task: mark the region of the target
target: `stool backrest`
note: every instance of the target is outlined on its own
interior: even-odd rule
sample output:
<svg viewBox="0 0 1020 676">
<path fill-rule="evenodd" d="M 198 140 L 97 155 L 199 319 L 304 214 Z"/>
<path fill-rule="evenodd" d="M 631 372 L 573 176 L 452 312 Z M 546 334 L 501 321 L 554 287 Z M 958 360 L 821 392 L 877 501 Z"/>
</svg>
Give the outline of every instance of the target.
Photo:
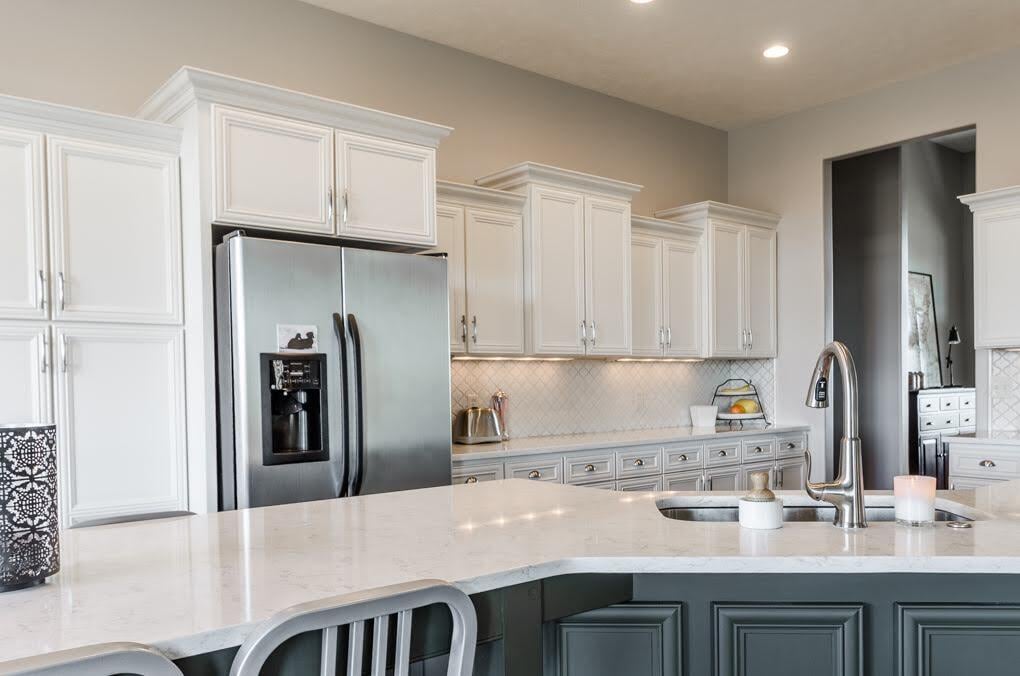
<svg viewBox="0 0 1020 676">
<path fill-rule="evenodd" d="M 348 676 L 361 676 L 365 665 L 364 644 L 370 621 L 372 634 L 370 676 L 386 676 L 391 618 L 395 618 L 395 648 L 393 658 L 393 676 L 408 676 L 410 664 L 411 626 L 413 610 L 435 604 L 445 604 L 451 612 L 453 624 L 447 676 L 471 676 L 477 635 L 477 622 L 474 608 L 468 596 L 453 586 L 439 580 L 421 580 L 300 604 L 279 612 L 260 626 L 241 646 L 231 667 L 230 676 L 259 676 L 266 661 L 277 647 L 294 636 L 311 631 L 322 631 L 322 644 L 320 673 L 324 676 L 337 675 L 338 642 L 341 628 L 347 627 L 346 665 L 342 673 Z"/>
<path fill-rule="evenodd" d="M 38 656 L 0 663 L 0 676 L 111 676 L 128 673 L 133 676 L 182 676 L 182 672 L 173 662 L 151 647 L 134 643 L 106 643 L 50 653 Z"/>
</svg>

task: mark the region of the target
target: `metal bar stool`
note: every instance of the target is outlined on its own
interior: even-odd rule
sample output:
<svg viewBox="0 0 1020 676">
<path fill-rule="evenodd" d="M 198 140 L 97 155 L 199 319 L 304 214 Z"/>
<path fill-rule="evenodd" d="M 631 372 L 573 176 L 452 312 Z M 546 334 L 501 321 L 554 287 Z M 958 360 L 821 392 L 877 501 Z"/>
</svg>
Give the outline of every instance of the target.
<svg viewBox="0 0 1020 676">
<path fill-rule="evenodd" d="M 409 676 L 412 610 L 435 604 L 445 604 L 452 613 L 453 627 L 447 676 L 468 676 L 472 674 L 477 632 L 477 622 L 474 608 L 468 596 L 453 586 L 438 580 L 421 580 L 295 605 L 276 614 L 260 626 L 241 646 L 232 664 L 229 676 L 258 676 L 266 661 L 277 647 L 292 637 L 310 631 L 322 631 L 321 671 L 322 676 L 335 676 L 337 667 L 339 629 L 347 626 L 347 663 L 344 673 L 348 676 L 361 676 L 364 662 L 364 640 L 370 620 L 372 635 L 371 676 L 386 676 L 388 644 L 391 615 L 396 617 L 395 649 L 392 676 Z"/>
<path fill-rule="evenodd" d="M 180 669 L 171 661 L 155 649 L 141 644 L 124 642 L 100 644 L 67 650 L 0 663 L 0 676 L 110 676 L 122 674 L 130 674 L 136 676 L 182 676 Z"/>
</svg>

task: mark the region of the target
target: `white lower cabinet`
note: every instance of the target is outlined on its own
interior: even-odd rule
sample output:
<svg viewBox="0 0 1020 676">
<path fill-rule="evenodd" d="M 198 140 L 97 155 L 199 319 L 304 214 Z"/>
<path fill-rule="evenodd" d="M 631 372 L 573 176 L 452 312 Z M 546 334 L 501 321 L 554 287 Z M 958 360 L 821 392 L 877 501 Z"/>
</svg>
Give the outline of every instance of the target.
<svg viewBox="0 0 1020 676">
<path fill-rule="evenodd" d="M 804 477 L 805 465 L 803 457 L 793 457 L 795 458 L 781 459 L 777 461 L 773 481 L 773 487 L 782 490 L 799 490 L 803 488 L 805 476 Z"/>
<path fill-rule="evenodd" d="M 750 478 L 751 474 L 757 472 L 766 472 L 768 475 L 766 486 L 773 488 L 776 486 L 776 467 L 773 461 L 742 465 L 738 485 L 738 490 L 750 489 L 752 485 Z M 717 487 L 716 490 L 722 490 Z"/>
<path fill-rule="evenodd" d="M 474 464 L 470 465 L 454 466 L 452 477 L 452 484 L 473 484 L 481 482 L 500 480 L 504 478 L 504 470 L 502 462 L 493 464 L 485 463 L 483 464 Z"/>
<path fill-rule="evenodd" d="M 743 475 L 741 466 L 720 466 L 708 468 L 705 473 L 705 478 L 704 489 L 711 491 L 736 491 L 741 489 L 743 485 L 742 478 Z"/>
<path fill-rule="evenodd" d="M 5 423 L 46 423 L 52 421 L 51 398 L 51 376 L 52 365 L 49 348 L 49 326 L 42 323 L 0 323 L 0 371 L 8 385 L 0 389 L 0 415 Z"/>
<path fill-rule="evenodd" d="M 704 479 L 702 471 L 698 470 L 693 472 L 682 472 L 663 476 L 663 489 L 669 491 L 700 491 L 704 489 Z"/>
<path fill-rule="evenodd" d="M 617 481 L 616 486 L 616 490 L 621 491 L 659 491 L 663 490 L 663 478 L 660 476 L 654 476 L 635 479 Z"/>
<path fill-rule="evenodd" d="M 171 327 L 124 327 L 64 324 L 55 326 L 56 420 L 59 446 L 61 519 L 64 527 L 95 519 L 128 516 L 187 509 L 183 373 L 183 330 Z"/>
</svg>

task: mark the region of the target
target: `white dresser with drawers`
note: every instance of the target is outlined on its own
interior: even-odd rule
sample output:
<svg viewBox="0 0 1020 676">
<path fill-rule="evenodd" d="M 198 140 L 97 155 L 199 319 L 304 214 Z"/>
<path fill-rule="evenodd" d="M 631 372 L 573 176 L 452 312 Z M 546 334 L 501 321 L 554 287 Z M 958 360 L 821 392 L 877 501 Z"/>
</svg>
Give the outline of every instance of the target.
<svg viewBox="0 0 1020 676">
<path fill-rule="evenodd" d="M 949 471 L 943 438 L 975 432 L 976 419 L 975 402 L 975 388 L 937 388 L 923 389 L 910 395 L 910 446 L 914 450 L 910 462 L 910 473 L 936 477 L 940 489 L 947 488 Z"/>
</svg>

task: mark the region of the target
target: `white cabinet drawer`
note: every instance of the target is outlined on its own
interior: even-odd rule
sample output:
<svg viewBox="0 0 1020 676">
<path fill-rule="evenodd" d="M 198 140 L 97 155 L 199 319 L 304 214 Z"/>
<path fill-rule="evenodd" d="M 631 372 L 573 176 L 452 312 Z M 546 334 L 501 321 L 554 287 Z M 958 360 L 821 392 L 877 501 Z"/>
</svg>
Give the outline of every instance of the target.
<svg viewBox="0 0 1020 676">
<path fill-rule="evenodd" d="M 618 481 L 616 483 L 616 489 L 620 491 L 662 491 L 662 476 L 656 476 L 654 477 L 648 477 Z"/>
<path fill-rule="evenodd" d="M 640 448 L 617 451 L 616 456 L 617 478 L 621 479 L 633 476 L 641 476 L 651 474 L 662 474 L 662 449 L 658 447 L 645 447 Z"/>
<path fill-rule="evenodd" d="M 993 484 L 999 483 L 1008 479 L 990 478 L 950 477 L 950 490 L 960 490 L 977 488 Z"/>
<path fill-rule="evenodd" d="M 976 407 L 975 401 L 976 401 L 974 394 L 966 394 L 964 395 L 960 395 L 959 400 L 959 408 L 961 411 L 966 410 L 974 410 Z"/>
<path fill-rule="evenodd" d="M 680 445 L 667 446 L 663 449 L 664 457 L 664 471 L 668 472 L 692 470 L 703 468 L 704 462 L 704 444 L 686 444 Z"/>
<path fill-rule="evenodd" d="M 807 435 L 803 433 L 781 436 L 776 439 L 776 454 L 778 458 L 801 456 L 807 449 Z"/>
<path fill-rule="evenodd" d="M 585 488 L 591 488 L 603 490 L 616 490 L 616 481 L 605 481 L 581 484 L 578 484 Z"/>
<path fill-rule="evenodd" d="M 960 409 L 960 399 L 958 395 L 943 395 L 939 397 L 939 409 L 942 411 L 955 411 Z"/>
<path fill-rule="evenodd" d="M 730 443 L 707 444 L 705 449 L 706 457 L 705 463 L 706 467 L 734 464 L 740 462 L 740 445 L 738 441 Z"/>
<path fill-rule="evenodd" d="M 958 414 L 958 425 L 961 429 L 972 428 L 976 427 L 976 412 L 973 410 L 961 410 Z"/>
<path fill-rule="evenodd" d="M 776 455 L 776 445 L 775 438 L 770 437 L 768 438 L 762 438 L 744 439 L 741 443 L 741 453 L 743 462 L 757 462 L 774 459 Z"/>
<path fill-rule="evenodd" d="M 1010 479 L 1020 477 L 1020 452 L 973 446 L 969 447 L 953 444 L 949 451 L 950 475 L 955 478 L 959 476 L 971 477 Z"/>
<path fill-rule="evenodd" d="M 504 479 L 504 468 L 501 462 L 493 464 L 483 464 L 463 466 L 454 466 L 452 473 L 452 484 L 472 484 L 487 481 L 492 481 Z"/>
<path fill-rule="evenodd" d="M 666 491 L 700 491 L 704 489 L 704 478 L 701 471 L 690 471 L 664 475 L 663 480 L 663 486 Z"/>
<path fill-rule="evenodd" d="M 938 396 L 918 397 L 918 409 L 921 414 L 932 413 L 938 412 L 940 409 L 940 402 Z"/>
<path fill-rule="evenodd" d="M 546 458 L 520 461 L 507 463 L 506 467 L 508 479 L 526 479 L 558 483 L 562 483 L 562 458 Z"/>
<path fill-rule="evenodd" d="M 595 481 L 604 481 L 615 477 L 615 469 L 614 456 L 612 452 L 601 453 L 603 454 L 579 456 L 569 456 L 564 459 L 566 483 L 587 483 Z"/>
<path fill-rule="evenodd" d="M 959 427 L 959 414 L 955 411 L 951 412 L 926 414 L 920 416 L 919 423 L 920 431 L 925 432 L 937 430 L 956 428 Z"/>
</svg>

